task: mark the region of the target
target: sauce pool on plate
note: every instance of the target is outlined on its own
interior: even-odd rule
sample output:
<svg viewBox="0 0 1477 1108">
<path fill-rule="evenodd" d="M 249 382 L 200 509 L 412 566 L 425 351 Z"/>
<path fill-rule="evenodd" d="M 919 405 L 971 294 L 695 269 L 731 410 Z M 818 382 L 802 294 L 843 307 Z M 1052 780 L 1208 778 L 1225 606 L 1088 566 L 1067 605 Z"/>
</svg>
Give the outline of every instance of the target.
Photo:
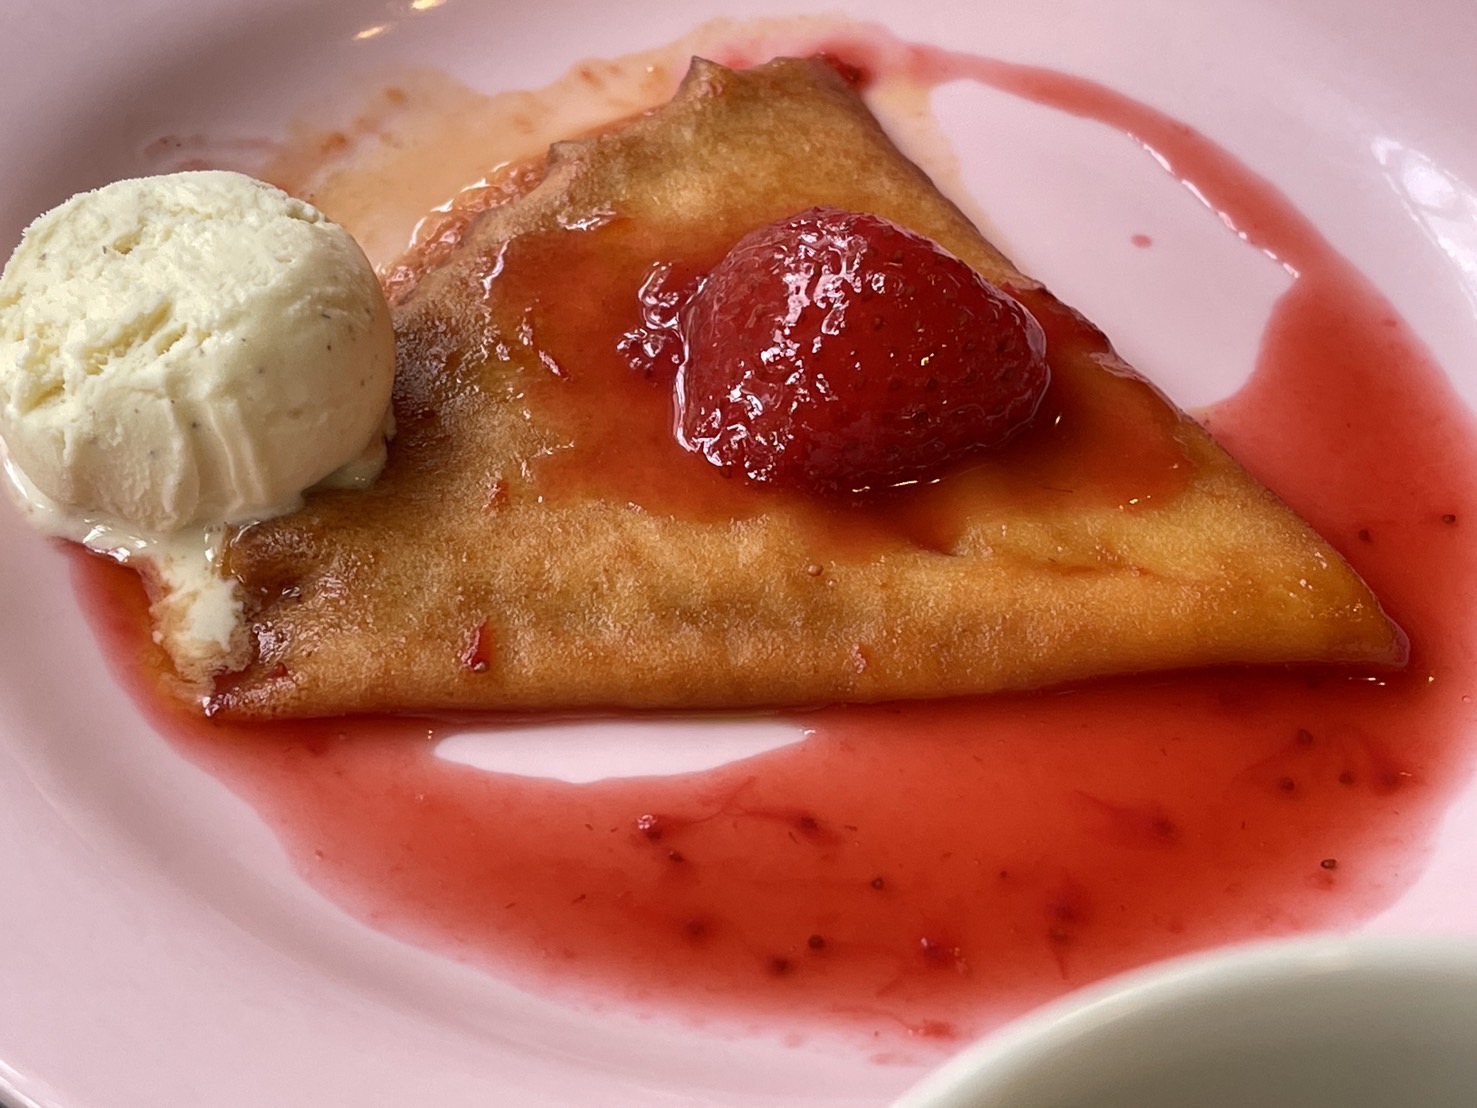
<svg viewBox="0 0 1477 1108">
<path fill-rule="evenodd" d="M 1380 677 L 1313 669 L 1147 676 L 975 701 L 832 708 L 793 716 L 809 732 L 803 742 L 702 773 L 577 784 L 488 772 L 436 757 L 436 742 L 469 725 L 457 720 L 343 719 L 258 727 L 209 723 L 168 706 L 155 690 L 161 661 L 148 639 L 145 600 L 131 572 L 79 555 L 75 578 L 100 635 L 143 710 L 177 748 L 251 803 L 277 833 L 305 881 L 370 925 L 550 995 L 744 1028 L 830 1029 L 868 1045 L 902 1037 L 952 1043 L 1086 982 L 1163 957 L 1241 939 L 1353 926 L 1391 904 L 1416 876 L 1446 801 L 1471 771 L 1474 557 L 1466 534 L 1477 521 L 1477 455 L 1469 419 L 1439 369 L 1386 300 L 1269 184 L 1188 127 L 1099 85 L 1062 74 L 901 43 L 873 33 L 791 43 L 790 54 L 823 49 L 855 66 L 861 80 L 900 79 L 925 90 L 949 80 L 975 80 L 1132 134 L 1255 246 L 1281 259 L 1298 277 L 1273 310 L 1251 382 L 1202 417 L 1226 447 L 1346 554 L 1412 639 L 1409 669 Z M 763 60 L 734 36 L 725 64 Z"/>
</svg>

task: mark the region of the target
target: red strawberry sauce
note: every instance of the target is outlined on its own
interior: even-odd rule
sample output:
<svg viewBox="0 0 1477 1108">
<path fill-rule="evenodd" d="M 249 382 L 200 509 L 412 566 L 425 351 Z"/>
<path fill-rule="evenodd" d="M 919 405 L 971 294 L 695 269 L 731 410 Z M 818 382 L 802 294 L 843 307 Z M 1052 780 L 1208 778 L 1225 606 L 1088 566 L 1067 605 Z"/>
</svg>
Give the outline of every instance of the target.
<svg viewBox="0 0 1477 1108">
<path fill-rule="evenodd" d="M 903 73 L 925 83 L 975 79 L 1118 128 L 1154 150 L 1222 216 L 1299 275 L 1272 313 L 1251 383 L 1208 415 L 1215 435 L 1345 552 L 1411 636 L 1409 671 L 1382 681 L 1317 672 L 1243 672 L 1149 677 L 984 701 L 830 710 L 797 717 L 811 732 L 805 742 L 706 773 L 578 785 L 492 774 L 434 758 L 434 741 L 458 725 L 411 720 L 341 720 L 257 729 L 204 724 L 160 702 L 140 591 L 127 571 L 79 557 L 76 582 L 141 706 L 175 746 L 253 804 L 281 839 L 305 881 L 371 926 L 577 1003 L 605 1003 L 788 1030 L 829 1027 L 867 1042 L 908 1034 L 950 1042 L 1111 972 L 1226 941 L 1354 926 L 1389 905 L 1419 872 L 1444 805 L 1471 770 L 1474 554 L 1466 535 L 1477 522 L 1477 458 L 1470 420 L 1425 350 L 1380 294 L 1270 185 L 1190 128 L 1101 86 L 1057 73 L 868 38 L 831 44 L 863 74 Z"/>
</svg>

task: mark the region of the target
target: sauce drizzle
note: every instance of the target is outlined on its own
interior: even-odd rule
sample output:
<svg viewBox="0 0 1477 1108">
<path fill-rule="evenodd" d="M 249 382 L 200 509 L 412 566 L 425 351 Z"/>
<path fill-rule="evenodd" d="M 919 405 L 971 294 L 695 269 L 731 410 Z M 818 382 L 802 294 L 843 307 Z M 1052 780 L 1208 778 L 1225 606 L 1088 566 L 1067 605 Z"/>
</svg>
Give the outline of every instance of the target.
<svg viewBox="0 0 1477 1108">
<path fill-rule="evenodd" d="M 971 79 L 1107 124 L 1141 141 L 1250 244 L 1280 260 L 1297 278 L 1274 309 L 1251 382 L 1205 417 L 1220 441 L 1346 553 L 1413 640 L 1409 671 L 1380 681 L 1312 671 L 1162 675 L 989 700 L 825 710 L 802 717 L 806 742 L 701 774 L 577 784 L 493 774 L 437 759 L 434 744 L 460 724 L 421 720 L 336 720 L 258 728 L 203 723 L 161 702 L 141 591 L 130 572 L 79 556 L 75 581 L 143 710 L 179 749 L 249 801 L 278 833 L 305 881 L 372 926 L 571 1000 L 727 1019 L 768 1028 L 837 1027 L 869 1044 L 901 1035 L 952 1043 L 1081 984 L 1158 958 L 1245 938 L 1350 927 L 1390 904 L 1417 874 L 1443 804 L 1471 772 L 1474 556 L 1463 532 L 1477 521 L 1477 437 L 1439 369 L 1391 306 L 1273 187 L 1191 128 L 1103 86 L 1063 74 L 897 42 L 872 33 L 819 43 L 854 66 L 862 81 L 883 73 L 929 86 Z"/>
</svg>

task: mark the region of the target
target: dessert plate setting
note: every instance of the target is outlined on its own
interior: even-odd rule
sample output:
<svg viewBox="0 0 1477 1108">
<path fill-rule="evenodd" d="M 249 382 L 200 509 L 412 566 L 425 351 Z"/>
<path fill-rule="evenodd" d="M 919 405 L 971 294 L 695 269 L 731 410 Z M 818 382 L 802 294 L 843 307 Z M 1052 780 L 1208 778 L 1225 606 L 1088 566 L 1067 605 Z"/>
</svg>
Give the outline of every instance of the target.
<svg viewBox="0 0 1477 1108">
<path fill-rule="evenodd" d="M 0 1103 L 27 1108 L 355 1103 L 878 1104 L 893 1100 L 963 1044 L 893 1033 L 876 1043 L 848 1028 L 776 1032 L 749 1013 L 664 1014 L 661 1005 L 543 993 L 377 927 L 316 887 L 261 810 L 159 734 L 125 689 L 74 578 L 75 555 L 33 533 L 7 502 L 0 511 Z M 63 0 L 10 13 L 0 52 L 0 83 L 11 109 L 0 123 L 7 186 L 0 196 L 0 241 L 10 248 L 33 217 L 78 191 L 199 159 L 260 165 L 302 128 L 374 134 L 357 113 L 376 91 L 410 71 L 443 73 L 479 93 L 546 88 L 583 61 L 661 48 L 713 20 L 732 20 L 736 38 L 798 13 L 874 25 L 901 39 L 1086 77 L 1189 124 L 1268 181 L 1388 300 L 1451 381 L 1454 405 L 1477 402 L 1477 140 L 1467 107 L 1477 92 L 1467 53 L 1477 19 L 1463 0 L 1436 0 L 1415 20 L 1376 0 L 1303 4 L 1066 0 L 1029 5 L 853 0 L 838 4 L 637 0 L 617 10 L 582 0 L 532 6 L 504 0 L 267 0 L 247 5 L 224 0 Z M 1229 227 L 1129 137 L 1102 124 L 965 81 L 948 81 L 910 108 L 935 120 L 952 154 L 909 149 L 1009 255 L 1110 334 L 1121 354 L 1191 410 L 1234 394 L 1255 367 L 1270 313 L 1295 276 L 1285 262 L 1247 245 L 1258 229 Z M 562 721 L 459 734 L 441 743 L 440 757 L 491 773 L 579 784 L 621 778 L 661 780 L 735 764 L 805 741 L 804 727 L 784 719 Z M 1471 747 L 1451 759 L 1429 827 L 1379 906 L 1338 928 L 1404 938 L 1477 932 L 1477 867 L 1467 846 L 1477 834 L 1477 711 L 1464 712 Z M 1269 934 L 1300 930 L 1294 920 L 1269 923 Z"/>
</svg>

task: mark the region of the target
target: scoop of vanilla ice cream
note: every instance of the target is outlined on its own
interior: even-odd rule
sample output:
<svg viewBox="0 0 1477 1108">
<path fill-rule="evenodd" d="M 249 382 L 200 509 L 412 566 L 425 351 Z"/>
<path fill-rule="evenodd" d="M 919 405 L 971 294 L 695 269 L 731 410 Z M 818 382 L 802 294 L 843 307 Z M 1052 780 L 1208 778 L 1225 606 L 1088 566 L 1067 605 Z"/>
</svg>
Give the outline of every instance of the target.
<svg viewBox="0 0 1477 1108">
<path fill-rule="evenodd" d="M 302 492 L 354 462 L 382 460 L 394 366 L 394 342 L 387 305 L 376 275 L 352 237 L 308 204 L 242 174 L 207 171 L 121 181 L 74 197 L 33 222 L 0 277 L 0 432 L 11 464 L 62 513 L 147 535 L 268 517 L 297 507 Z"/>
</svg>

